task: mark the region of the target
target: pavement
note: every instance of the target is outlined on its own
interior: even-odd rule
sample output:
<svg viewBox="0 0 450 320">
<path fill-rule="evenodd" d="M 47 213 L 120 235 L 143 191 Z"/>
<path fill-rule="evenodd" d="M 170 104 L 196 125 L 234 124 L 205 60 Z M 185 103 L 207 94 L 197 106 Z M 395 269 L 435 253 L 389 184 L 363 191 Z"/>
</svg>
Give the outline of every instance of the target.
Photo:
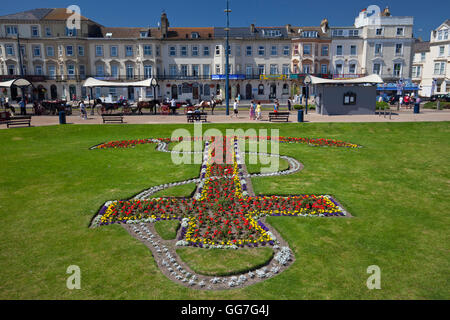
<svg viewBox="0 0 450 320">
<path fill-rule="evenodd" d="M 353 115 L 323 116 L 315 113 L 315 111 L 311 111 L 304 116 L 304 122 L 309 123 L 344 122 L 350 123 L 355 122 L 418 122 L 441 121 L 450 121 L 450 110 L 432 110 L 422 109 L 419 114 L 414 114 L 412 109 L 403 109 L 399 111 L 393 109 L 391 116 L 382 114 L 370 115 Z M 127 124 L 159 124 L 163 123 L 172 124 L 186 124 L 187 122 L 185 113 L 174 115 L 155 115 L 151 114 L 143 115 L 124 115 L 124 122 Z M 224 111 L 219 110 L 213 115 L 208 112 L 208 123 L 269 123 L 268 118 L 269 111 L 262 111 L 262 120 L 257 121 L 249 119 L 248 111 L 240 110 L 238 117 L 231 117 L 226 115 Z M 96 115 L 88 115 L 87 121 L 78 115 L 66 116 L 66 123 L 71 124 L 103 124 L 101 116 Z M 59 116 L 32 116 L 31 126 L 40 126 L 59 125 Z M 291 115 L 289 119 L 289 123 L 297 123 L 297 111 L 290 111 Z M 6 129 L 6 124 L 1 124 L 0 129 Z"/>
</svg>

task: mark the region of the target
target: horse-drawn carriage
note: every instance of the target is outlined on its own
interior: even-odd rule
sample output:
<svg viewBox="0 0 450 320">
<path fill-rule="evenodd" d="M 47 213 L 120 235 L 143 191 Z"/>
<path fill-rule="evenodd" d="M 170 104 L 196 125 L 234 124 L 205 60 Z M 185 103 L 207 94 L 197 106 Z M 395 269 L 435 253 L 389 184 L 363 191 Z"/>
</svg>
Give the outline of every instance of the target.
<svg viewBox="0 0 450 320">
<path fill-rule="evenodd" d="M 43 100 L 40 102 L 35 101 L 33 104 L 33 108 L 35 116 L 36 115 L 55 115 L 60 111 L 65 111 L 66 115 L 71 115 L 72 113 L 72 106 L 68 104 L 65 100 Z"/>
</svg>

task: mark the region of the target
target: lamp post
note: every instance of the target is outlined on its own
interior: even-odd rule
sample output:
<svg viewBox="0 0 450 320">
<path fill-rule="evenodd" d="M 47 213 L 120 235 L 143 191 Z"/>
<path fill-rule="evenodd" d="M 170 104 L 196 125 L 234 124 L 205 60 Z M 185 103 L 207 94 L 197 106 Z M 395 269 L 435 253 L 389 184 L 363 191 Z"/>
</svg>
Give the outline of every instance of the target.
<svg viewBox="0 0 450 320">
<path fill-rule="evenodd" d="M 312 81 L 310 75 L 308 74 L 305 76 L 304 83 L 306 86 L 305 91 L 306 99 L 305 110 L 305 114 L 308 114 L 308 108 L 309 90 L 309 85 L 310 85 Z"/>
<path fill-rule="evenodd" d="M 229 8 L 229 0 L 227 0 L 227 9 L 223 11 L 225 11 L 227 19 L 227 22 L 225 30 L 226 32 L 226 45 L 225 49 L 226 53 L 226 64 L 225 69 L 226 75 L 225 95 L 226 105 L 226 115 L 229 115 L 229 33 L 230 29 L 229 26 L 229 14 L 231 11 Z"/>
</svg>

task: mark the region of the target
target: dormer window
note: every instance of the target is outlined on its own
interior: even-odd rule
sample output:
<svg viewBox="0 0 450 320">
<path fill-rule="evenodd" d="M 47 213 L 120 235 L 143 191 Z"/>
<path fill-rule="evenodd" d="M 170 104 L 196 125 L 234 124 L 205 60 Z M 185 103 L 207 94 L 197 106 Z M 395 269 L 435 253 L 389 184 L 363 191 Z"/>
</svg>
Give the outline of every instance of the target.
<svg viewBox="0 0 450 320">
<path fill-rule="evenodd" d="M 140 37 L 143 38 L 149 37 L 148 36 L 148 32 L 146 31 L 141 31 L 140 33 Z"/>
<path fill-rule="evenodd" d="M 263 30 L 262 32 L 264 36 L 271 37 L 281 37 L 282 35 L 280 31 L 281 30 Z"/>
<path fill-rule="evenodd" d="M 191 38 L 194 39 L 198 39 L 199 37 L 199 33 L 195 32 L 192 32 L 191 34 Z"/>
<path fill-rule="evenodd" d="M 316 31 L 303 31 L 302 33 L 302 37 L 307 38 L 317 38 L 318 36 L 318 32 Z"/>
</svg>

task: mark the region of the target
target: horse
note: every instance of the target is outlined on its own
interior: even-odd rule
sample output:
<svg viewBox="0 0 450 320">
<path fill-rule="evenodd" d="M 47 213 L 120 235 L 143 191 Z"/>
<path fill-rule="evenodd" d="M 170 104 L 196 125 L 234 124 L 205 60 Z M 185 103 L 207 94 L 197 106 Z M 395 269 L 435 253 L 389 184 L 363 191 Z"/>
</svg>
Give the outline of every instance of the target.
<svg viewBox="0 0 450 320">
<path fill-rule="evenodd" d="M 101 114 L 106 113 L 110 113 L 115 110 L 119 109 L 121 107 L 126 110 L 129 106 L 129 105 L 128 101 L 124 99 L 119 100 L 118 102 L 112 103 L 107 103 L 102 101 L 102 100 L 98 98 L 94 100 L 94 109 L 97 105 L 101 105 L 102 106 L 98 109 L 98 113 Z"/>
<path fill-rule="evenodd" d="M 156 106 L 160 107 L 161 103 L 159 100 L 152 100 L 150 101 L 139 101 L 137 104 L 137 110 L 138 114 L 142 115 L 143 114 L 142 111 L 143 108 L 149 108 L 151 113 L 153 111 L 154 114 L 156 114 Z"/>
<path fill-rule="evenodd" d="M 216 105 L 216 101 L 214 100 L 210 100 L 212 101 L 202 101 L 198 104 L 194 106 L 197 108 L 202 108 L 202 112 L 204 112 L 204 109 L 207 108 L 211 108 L 211 114 L 215 113 L 214 112 L 214 109 Z"/>
</svg>

